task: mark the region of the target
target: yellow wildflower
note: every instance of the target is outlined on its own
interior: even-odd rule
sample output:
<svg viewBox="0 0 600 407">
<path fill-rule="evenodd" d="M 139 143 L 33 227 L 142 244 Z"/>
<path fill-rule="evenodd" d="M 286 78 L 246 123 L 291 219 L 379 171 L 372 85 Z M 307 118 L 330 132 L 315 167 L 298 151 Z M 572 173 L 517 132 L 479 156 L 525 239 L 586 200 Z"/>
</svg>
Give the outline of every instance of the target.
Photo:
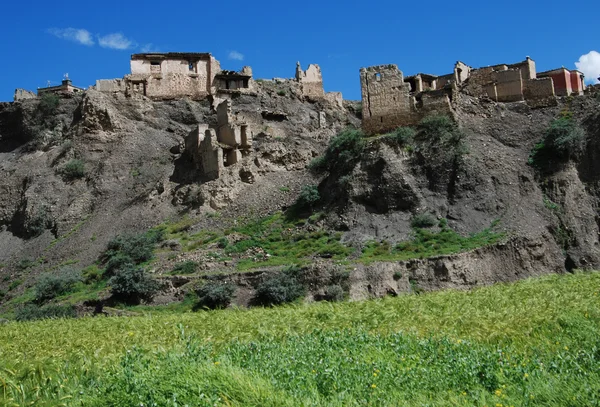
<svg viewBox="0 0 600 407">
<path fill-rule="evenodd" d="M 376 384 L 372 384 L 371 387 L 372 388 L 376 388 L 377 387 Z"/>
</svg>

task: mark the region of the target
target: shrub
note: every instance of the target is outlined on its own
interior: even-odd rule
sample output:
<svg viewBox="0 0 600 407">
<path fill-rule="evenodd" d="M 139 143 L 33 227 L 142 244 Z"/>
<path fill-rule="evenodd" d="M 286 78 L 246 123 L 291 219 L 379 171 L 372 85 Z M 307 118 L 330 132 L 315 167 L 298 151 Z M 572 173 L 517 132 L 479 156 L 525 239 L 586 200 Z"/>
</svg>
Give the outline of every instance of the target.
<svg viewBox="0 0 600 407">
<path fill-rule="evenodd" d="M 418 131 L 415 136 L 415 140 L 419 142 L 419 151 L 427 155 L 429 159 L 436 159 L 441 166 L 449 161 L 453 161 L 460 157 L 468 151 L 464 142 L 464 135 L 455 122 L 450 117 L 442 115 L 432 115 L 424 118 L 417 126 Z"/>
<path fill-rule="evenodd" d="M 6 292 L 2 290 L 0 290 L 0 301 L 2 301 L 6 295 Z"/>
<path fill-rule="evenodd" d="M 185 261 L 176 264 L 172 271 L 173 274 L 191 274 L 195 273 L 199 265 L 197 262 L 193 261 Z"/>
<path fill-rule="evenodd" d="M 47 229 L 52 227 L 52 221 L 48 213 L 48 209 L 45 205 L 41 205 L 38 209 L 36 213 L 26 221 L 24 226 L 27 237 L 33 238 L 39 236 Z"/>
<path fill-rule="evenodd" d="M 81 272 L 68 268 L 60 269 L 56 274 L 46 274 L 41 276 L 34 287 L 34 299 L 39 303 L 47 301 L 59 296 L 67 293 L 72 289 L 74 285 L 82 280 Z"/>
<path fill-rule="evenodd" d="M 412 143 L 416 132 L 413 128 L 409 127 L 399 127 L 393 132 L 385 135 L 384 139 L 393 143 L 399 146 L 403 146 Z"/>
<path fill-rule="evenodd" d="M 585 141 L 585 131 L 568 115 L 564 115 L 557 119 L 553 120 L 545 132 L 542 140 L 535 145 L 530 154 L 528 164 L 541 169 L 550 169 L 554 167 L 553 163 L 557 161 L 566 161 L 580 154 L 584 147 Z"/>
<path fill-rule="evenodd" d="M 436 218 L 432 214 L 428 213 L 424 213 L 422 214 L 418 214 L 414 216 L 411 220 L 411 227 L 416 228 L 426 228 L 435 226 L 438 222 Z"/>
<path fill-rule="evenodd" d="M 29 259 L 22 259 L 18 262 L 17 267 L 18 269 L 22 271 L 35 266 L 36 264 L 37 263 L 33 260 Z"/>
<path fill-rule="evenodd" d="M 15 289 L 21 285 L 23 281 L 19 279 L 18 279 L 11 282 L 8 287 L 8 290 L 11 291 Z"/>
<path fill-rule="evenodd" d="M 117 268 L 127 263 L 140 264 L 153 258 L 155 244 L 164 240 L 165 229 L 153 229 L 145 233 L 134 235 L 120 235 L 114 238 L 108 243 L 107 248 L 104 254 L 104 258 L 107 262 L 107 272 L 111 273 Z"/>
<path fill-rule="evenodd" d="M 332 138 L 322 157 L 313 160 L 308 168 L 316 172 L 321 172 L 325 171 L 334 172 L 342 175 L 350 173 L 360 158 L 365 146 L 364 136 L 361 130 L 348 128 Z"/>
<path fill-rule="evenodd" d="M 278 305 L 291 302 L 305 295 L 305 288 L 300 282 L 298 276 L 300 269 L 295 267 L 291 267 L 286 270 L 280 272 L 268 278 L 259 284 L 256 291 L 256 301 L 264 305 Z"/>
<path fill-rule="evenodd" d="M 286 92 L 284 90 L 280 90 L 276 93 L 280 96 L 286 96 Z"/>
<path fill-rule="evenodd" d="M 106 276 L 110 276 L 114 275 L 117 270 L 126 266 L 133 266 L 136 264 L 131 257 L 127 255 L 120 252 L 117 252 L 116 254 L 110 257 L 106 264 Z"/>
<path fill-rule="evenodd" d="M 34 304 L 27 304 L 15 310 L 15 319 L 18 321 L 27 321 L 52 318 L 73 318 L 77 316 L 74 306 L 70 305 L 48 305 L 41 307 Z"/>
<path fill-rule="evenodd" d="M 88 284 L 94 283 L 102 280 L 104 271 L 97 266 L 98 265 L 90 265 L 82 270 L 82 275 L 85 283 Z"/>
<path fill-rule="evenodd" d="M 72 180 L 81 178 L 85 176 L 85 167 L 83 161 L 78 159 L 72 159 L 60 170 L 60 174 L 62 175 L 65 180 Z"/>
<path fill-rule="evenodd" d="M 225 237 L 222 237 L 217 240 L 217 247 L 222 248 L 220 249 L 225 249 L 229 244 L 229 240 Z"/>
<path fill-rule="evenodd" d="M 325 292 L 323 298 L 325 301 L 334 302 L 338 302 L 343 300 L 345 296 L 345 294 L 344 290 L 341 286 L 337 284 L 333 284 L 326 287 Z"/>
<path fill-rule="evenodd" d="M 203 307 L 211 309 L 219 309 L 226 308 L 232 301 L 236 288 L 233 284 L 225 282 L 209 282 L 197 290 L 196 293 L 198 297 L 198 302 L 195 308 Z"/>
<path fill-rule="evenodd" d="M 127 264 L 117 270 L 114 276 L 110 278 L 109 285 L 111 288 L 111 294 L 118 300 L 132 304 L 138 304 L 142 301 L 146 302 L 150 302 L 155 294 L 159 289 L 159 285 L 157 281 L 151 277 L 140 267 Z"/>
<path fill-rule="evenodd" d="M 311 208 L 320 200 L 320 196 L 317 185 L 304 185 L 301 190 L 300 194 L 296 202 L 297 208 L 307 209 Z"/>
<path fill-rule="evenodd" d="M 394 271 L 393 278 L 396 282 L 397 281 L 401 279 L 402 279 L 403 276 L 401 272 L 397 271 L 395 273 Z"/>
<path fill-rule="evenodd" d="M 53 93 L 44 93 L 40 98 L 40 103 L 39 101 L 38 109 L 45 115 L 49 115 L 54 113 L 59 106 L 60 98 L 57 94 Z"/>
</svg>

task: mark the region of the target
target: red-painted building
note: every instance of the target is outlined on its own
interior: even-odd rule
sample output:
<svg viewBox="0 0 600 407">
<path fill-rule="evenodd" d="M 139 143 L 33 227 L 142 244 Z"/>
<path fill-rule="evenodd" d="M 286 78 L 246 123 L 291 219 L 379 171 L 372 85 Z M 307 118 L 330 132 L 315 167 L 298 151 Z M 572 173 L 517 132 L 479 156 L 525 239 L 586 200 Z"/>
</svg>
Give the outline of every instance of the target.
<svg viewBox="0 0 600 407">
<path fill-rule="evenodd" d="M 548 77 L 553 79 L 555 92 L 557 96 L 567 96 L 573 94 L 582 95 L 585 88 L 584 81 L 584 75 L 580 71 L 574 70 L 569 70 L 563 67 L 558 69 L 537 73 L 537 78 Z"/>
</svg>

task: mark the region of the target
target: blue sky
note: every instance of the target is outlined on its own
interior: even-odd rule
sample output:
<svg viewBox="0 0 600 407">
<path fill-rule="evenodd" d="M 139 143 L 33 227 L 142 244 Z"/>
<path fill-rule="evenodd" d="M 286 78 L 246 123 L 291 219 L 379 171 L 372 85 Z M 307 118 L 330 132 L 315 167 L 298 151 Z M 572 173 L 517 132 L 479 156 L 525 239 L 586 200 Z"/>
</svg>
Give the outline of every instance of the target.
<svg viewBox="0 0 600 407">
<path fill-rule="evenodd" d="M 244 65 L 252 66 L 255 78 L 293 77 L 297 60 L 305 67 L 310 63 L 318 63 L 322 69 L 326 91 L 341 91 L 347 99 L 360 99 L 359 67 L 395 62 L 406 75 L 422 72 L 437 74 L 449 73 L 458 59 L 474 67 L 521 61 L 528 55 L 536 61 L 538 71 L 564 66 L 571 69 L 584 56 L 581 66 L 590 80 L 590 75 L 600 76 L 600 54 L 592 51 L 600 51 L 600 27 L 587 19 L 597 12 L 597 3 L 587 0 L 573 3 L 561 1 L 473 1 L 453 2 L 433 0 L 425 2 L 377 1 L 324 1 L 306 0 L 290 2 L 244 1 L 194 1 L 184 2 L 109 0 L 88 2 L 67 0 L 57 1 L 32 0 L 3 2 L 0 13 L 1 56 L 0 101 L 11 101 L 16 87 L 33 90 L 46 85 L 48 80 L 57 85 L 67 71 L 76 86 L 88 87 L 98 79 L 121 77 L 129 72 L 129 58 L 132 53 L 148 51 L 212 52 L 225 69 L 239 69 Z"/>
</svg>

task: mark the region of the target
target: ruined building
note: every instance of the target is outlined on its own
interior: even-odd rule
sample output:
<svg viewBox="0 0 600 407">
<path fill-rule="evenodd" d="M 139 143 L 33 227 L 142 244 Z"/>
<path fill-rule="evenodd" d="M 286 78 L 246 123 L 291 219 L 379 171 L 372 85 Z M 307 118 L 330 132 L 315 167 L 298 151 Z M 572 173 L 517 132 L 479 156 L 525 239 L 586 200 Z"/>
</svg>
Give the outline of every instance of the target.
<svg viewBox="0 0 600 407">
<path fill-rule="evenodd" d="M 246 121 L 232 114 L 230 100 L 225 100 L 217 106 L 217 123 L 216 128 L 211 128 L 205 124 L 199 124 L 185 139 L 185 150 L 194 163 L 202 181 L 209 181 L 219 178 L 223 168 L 237 163 L 244 157 L 248 155 L 252 144 L 253 132 Z"/>
<path fill-rule="evenodd" d="M 431 90 L 435 84 L 431 82 L 430 78 L 419 75 L 419 77 L 405 78 L 396 65 L 391 64 L 362 68 L 360 72 L 362 105 L 362 122 L 363 130 L 368 134 L 382 133 L 403 126 L 415 124 L 425 115 L 430 112 L 451 113 L 450 101 L 452 97 L 453 87 L 449 84 L 438 90 Z"/>
<path fill-rule="evenodd" d="M 417 124 L 425 115 L 433 112 L 451 114 L 453 96 L 459 91 L 477 97 L 487 97 L 496 102 L 513 102 L 524 101 L 532 108 L 556 105 L 556 96 L 567 96 L 573 94 L 584 94 L 584 77 L 581 72 L 564 68 L 538 73 L 534 61 L 528 57 L 524 61 L 513 64 L 502 64 L 475 69 L 461 62 L 457 62 L 452 73 L 440 76 L 421 73 L 405 77 L 396 65 L 383 65 L 360 69 L 363 122 L 363 130 L 368 134 L 383 133 L 401 126 Z"/>
<path fill-rule="evenodd" d="M 245 67 L 239 72 L 221 70 L 219 62 L 209 53 L 155 53 L 135 54 L 131 56 L 131 74 L 125 75 L 123 79 L 96 80 L 96 90 L 103 92 L 122 92 L 132 95 L 141 95 L 156 99 L 170 99 L 182 97 L 189 97 L 195 99 L 200 99 L 222 93 L 242 92 L 252 88 L 252 71 L 250 67 Z"/>
</svg>

